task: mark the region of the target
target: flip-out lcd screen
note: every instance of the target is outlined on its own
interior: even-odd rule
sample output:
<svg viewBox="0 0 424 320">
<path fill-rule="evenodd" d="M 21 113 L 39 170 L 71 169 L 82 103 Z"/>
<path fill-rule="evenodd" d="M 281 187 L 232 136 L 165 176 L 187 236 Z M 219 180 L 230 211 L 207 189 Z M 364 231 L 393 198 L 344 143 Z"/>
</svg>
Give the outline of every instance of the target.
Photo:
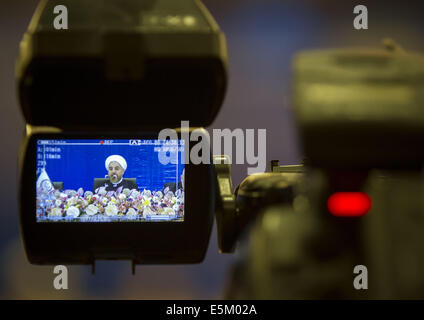
<svg viewBox="0 0 424 320">
<path fill-rule="evenodd" d="M 36 153 L 36 218 L 39 223 L 54 222 L 179 222 L 184 221 L 184 140 L 143 140 L 137 139 L 117 140 L 68 139 L 64 140 L 37 140 Z"/>
</svg>

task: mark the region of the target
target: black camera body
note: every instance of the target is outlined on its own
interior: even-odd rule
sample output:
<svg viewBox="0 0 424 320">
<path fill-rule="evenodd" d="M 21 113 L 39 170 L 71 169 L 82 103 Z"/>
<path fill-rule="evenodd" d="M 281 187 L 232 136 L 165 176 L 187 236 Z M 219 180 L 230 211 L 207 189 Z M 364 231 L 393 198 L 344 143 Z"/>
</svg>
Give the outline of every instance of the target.
<svg viewBox="0 0 424 320">
<path fill-rule="evenodd" d="M 65 139 L 86 139 L 90 138 L 115 139 L 135 138 L 144 139 L 157 138 L 157 132 L 144 133 L 136 137 L 132 134 L 127 133 L 113 132 L 92 134 L 82 133 L 49 132 L 45 129 L 39 132 L 31 132 L 26 137 L 23 147 L 21 167 L 20 210 L 21 226 L 28 258 L 31 263 L 42 264 L 91 264 L 98 259 L 126 259 L 131 260 L 138 264 L 161 263 L 197 263 L 202 261 L 206 252 L 214 217 L 214 192 L 197 192 L 200 184 L 206 189 L 210 186 L 214 186 L 213 166 L 205 164 L 195 165 L 189 164 L 185 165 L 185 199 L 184 222 L 116 222 L 94 223 L 71 222 L 41 223 L 36 221 L 36 201 L 29 196 L 36 194 L 36 177 L 35 156 L 37 146 L 36 142 L 40 139 L 56 140 Z"/>
<path fill-rule="evenodd" d="M 23 39 L 17 65 L 17 77 L 21 107 L 27 124 L 20 152 L 19 198 L 21 229 L 28 260 L 36 264 L 94 264 L 95 259 L 129 259 L 135 264 L 199 263 L 204 259 L 213 223 L 215 199 L 215 179 L 212 161 L 195 165 L 187 161 L 177 160 L 177 170 L 165 174 L 174 175 L 174 189 L 168 200 L 170 208 L 177 201 L 176 220 L 153 220 L 153 215 L 140 218 L 142 210 L 138 211 L 137 220 L 120 221 L 121 213 L 106 221 L 82 222 L 81 201 L 103 210 L 94 192 L 78 195 L 77 216 L 66 218 L 72 191 L 60 198 L 63 190 L 50 190 L 46 195 L 48 203 L 58 199 L 58 221 L 38 198 L 37 176 L 41 170 L 37 161 L 39 143 L 51 143 L 56 147 L 83 144 L 99 145 L 105 142 L 123 143 L 130 148 L 134 141 L 146 141 L 151 144 L 160 144 L 175 139 L 184 146 L 185 159 L 189 159 L 192 147 L 196 142 L 189 139 L 192 131 L 205 132 L 201 127 L 209 125 L 218 112 L 224 96 L 227 82 L 227 59 L 225 38 L 206 8 L 197 0 L 174 1 L 170 0 L 142 1 L 136 0 L 86 1 L 58 1 L 49 0 L 41 2 Z M 53 26 L 55 5 L 67 6 L 69 14 L 69 30 L 55 30 Z M 158 137 L 162 129 L 178 127 L 183 119 L 189 121 L 192 128 L 175 129 L 177 136 L 161 141 Z M 114 206 L 122 192 L 122 188 L 112 192 L 101 188 Z M 141 152 L 135 162 L 148 171 L 153 162 L 145 162 Z M 163 187 L 155 195 L 163 200 L 171 189 Z M 149 203 L 154 197 L 140 198 L 146 190 L 137 190 L 138 198 Z M 210 148 L 207 134 L 201 135 L 203 144 Z M 183 200 L 183 209 L 179 200 L 171 197 L 179 192 Z M 171 210 L 158 203 L 154 203 L 160 211 Z M 134 190 L 127 190 L 125 196 L 128 201 Z M 129 212 L 130 208 L 122 207 L 122 211 Z M 80 151 L 72 151 L 76 158 Z"/>
<path fill-rule="evenodd" d="M 227 82 L 227 62 L 225 38 L 206 8 L 198 0 L 172 1 L 167 0 L 143 1 L 124 0 L 102 1 L 55 1 L 41 2 L 22 41 L 16 70 L 21 108 L 28 123 L 32 125 L 67 127 L 84 125 L 90 127 L 99 126 L 120 128 L 132 126 L 138 128 L 155 124 L 164 127 L 177 127 L 181 120 L 190 120 L 192 127 L 205 126 L 211 124 L 218 112 L 223 101 Z M 69 30 L 56 30 L 53 25 L 54 7 L 59 4 L 67 6 L 69 14 Z M 124 123 L 120 123 L 109 114 L 118 112 L 127 116 Z"/>
<path fill-rule="evenodd" d="M 238 187 L 237 200 L 245 206 L 240 206 L 239 216 L 255 213 L 255 218 L 242 240 L 243 258 L 234 266 L 232 281 L 226 296 L 232 299 L 421 299 L 424 295 L 424 279 L 419 271 L 424 261 L 422 234 L 423 223 L 422 174 L 424 133 L 423 92 L 424 59 L 422 55 L 408 53 L 393 45 L 385 50 L 363 49 L 314 50 L 299 53 L 294 61 L 293 99 L 296 121 L 305 158 L 304 166 L 297 174 L 288 166 L 278 166 L 278 161 L 274 161 L 272 179 L 265 176 L 249 177 Z M 291 185 L 282 172 L 293 177 Z"/>
<path fill-rule="evenodd" d="M 344 49 L 312 50 L 297 54 L 294 60 L 294 80 L 293 99 L 296 121 L 305 156 L 311 165 L 322 168 L 357 169 L 379 168 L 396 169 L 421 167 L 424 154 L 421 147 L 424 142 L 424 118 L 422 110 L 424 80 L 424 56 L 416 53 L 407 53 L 399 49 L 348 48 Z"/>
</svg>

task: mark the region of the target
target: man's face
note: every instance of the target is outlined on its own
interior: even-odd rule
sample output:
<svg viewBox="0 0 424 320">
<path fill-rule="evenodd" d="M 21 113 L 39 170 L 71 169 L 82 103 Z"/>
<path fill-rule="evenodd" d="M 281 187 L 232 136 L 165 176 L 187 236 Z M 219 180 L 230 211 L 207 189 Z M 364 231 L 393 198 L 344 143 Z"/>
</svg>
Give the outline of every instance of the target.
<svg viewBox="0 0 424 320">
<path fill-rule="evenodd" d="M 120 164 L 118 162 L 114 161 L 113 161 L 109 164 L 108 169 L 108 173 L 111 183 L 116 183 L 120 181 L 124 173 L 124 171 Z"/>
</svg>

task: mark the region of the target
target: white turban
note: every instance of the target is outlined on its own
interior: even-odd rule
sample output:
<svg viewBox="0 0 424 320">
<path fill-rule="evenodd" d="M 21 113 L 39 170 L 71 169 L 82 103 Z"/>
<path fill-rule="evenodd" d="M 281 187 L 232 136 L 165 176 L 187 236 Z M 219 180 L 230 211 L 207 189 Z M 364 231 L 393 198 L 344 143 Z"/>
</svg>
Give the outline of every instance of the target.
<svg viewBox="0 0 424 320">
<path fill-rule="evenodd" d="M 106 170 L 108 170 L 110 162 L 115 162 L 119 163 L 121 167 L 125 170 L 127 169 L 127 163 L 125 159 L 121 156 L 119 155 L 111 155 L 106 159 L 105 164 Z"/>
</svg>

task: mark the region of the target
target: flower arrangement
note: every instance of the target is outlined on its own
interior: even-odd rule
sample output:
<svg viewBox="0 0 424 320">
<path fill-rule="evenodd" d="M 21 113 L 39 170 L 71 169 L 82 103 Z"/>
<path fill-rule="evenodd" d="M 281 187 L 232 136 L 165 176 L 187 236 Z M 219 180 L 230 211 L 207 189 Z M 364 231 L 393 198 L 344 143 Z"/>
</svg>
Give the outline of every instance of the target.
<svg viewBox="0 0 424 320">
<path fill-rule="evenodd" d="M 144 190 L 140 192 L 134 189 L 132 190 L 119 188 L 115 191 L 106 191 L 104 187 L 101 187 L 94 192 L 89 191 L 85 191 L 81 188 L 77 190 L 66 190 L 61 192 L 57 190 L 52 190 L 47 193 L 37 189 L 36 212 L 38 221 L 71 221 L 100 222 L 137 220 L 141 221 L 158 220 L 171 220 L 182 221 L 184 214 L 184 192 L 179 189 L 174 193 L 167 188 L 163 191 L 156 191 Z"/>
</svg>

